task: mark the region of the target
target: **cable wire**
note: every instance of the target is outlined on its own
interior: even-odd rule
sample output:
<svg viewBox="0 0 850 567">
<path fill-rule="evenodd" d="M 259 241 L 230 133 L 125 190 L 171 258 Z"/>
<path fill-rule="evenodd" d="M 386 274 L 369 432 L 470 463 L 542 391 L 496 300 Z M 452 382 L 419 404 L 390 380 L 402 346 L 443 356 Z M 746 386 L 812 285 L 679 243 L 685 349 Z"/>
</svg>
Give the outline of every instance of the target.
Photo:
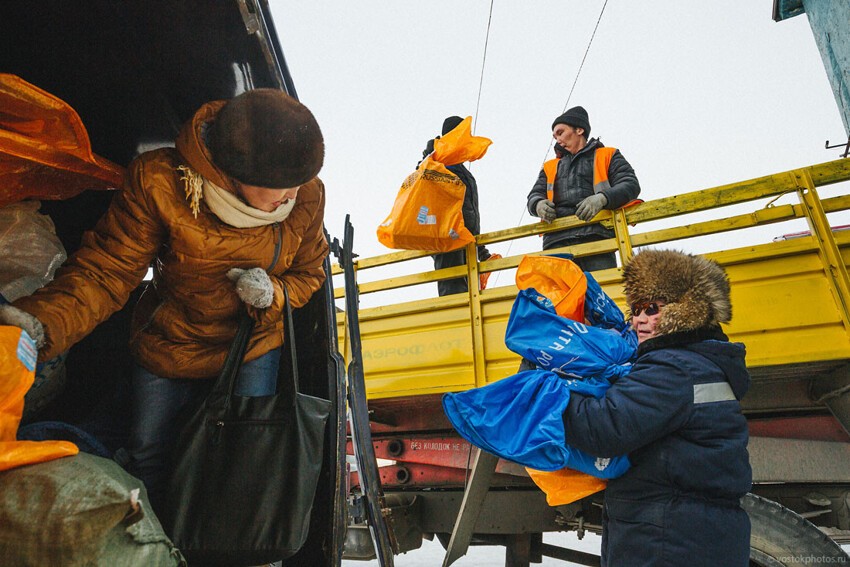
<svg viewBox="0 0 850 567">
<path fill-rule="evenodd" d="M 491 0 L 489 10 L 487 29 L 485 37 L 485 42 L 482 62 L 476 106 L 473 124 L 472 132 L 474 135 L 477 123 L 480 105 L 481 96 L 483 88 L 483 82 L 489 38 L 491 26 L 494 0 Z"/>
<path fill-rule="evenodd" d="M 562 114 L 567 110 L 574 90 L 577 84 L 580 75 L 604 13 L 608 0 L 605 0 L 585 51 L 563 109 Z M 528 210 L 524 206 L 520 216 L 515 226 L 520 226 Z M 549 154 L 552 149 L 552 144 L 549 143 L 543 159 L 544 164 Z M 510 241 L 506 255 L 507 257 L 510 253 L 510 250 L 514 241 Z M 494 284 L 498 282 L 498 278 L 501 272 L 497 272 Z M 486 43 L 485 45 L 485 57 L 486 55 Z M 492 10 L 492 0 L 491 1 L 491 12 Z M 488 25 L 488 35 L 489 33 L 489 23 Z M 483 68 L 482 70 L 482 78 L 483 76 Z"/>
<path fill-rule="evenodd" d="M 608 0 L 605 0 L 585 51 L 575 78 L 570 90 L 564 106 L 562 110 L 562 114 L 567 110 L 570 101 L 586 59 L 605 10 Z M 547 151 L 544 157 L 544 163 L 552 147 L 551 143 L 547 147 Z"/>
</svg>

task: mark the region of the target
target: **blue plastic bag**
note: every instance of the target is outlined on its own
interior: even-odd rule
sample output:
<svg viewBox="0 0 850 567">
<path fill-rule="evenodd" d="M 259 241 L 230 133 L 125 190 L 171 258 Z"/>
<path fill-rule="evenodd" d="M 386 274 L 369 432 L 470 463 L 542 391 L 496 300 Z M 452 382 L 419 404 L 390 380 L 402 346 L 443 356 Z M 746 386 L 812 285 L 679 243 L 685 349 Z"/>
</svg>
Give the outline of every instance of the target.
<svg viewBox="0 0 850 567">
<path fill-rule="evenodd" d="M 636 340 L 634 347 L 624 338 L 620 329 L 591 326 L 558 316 L 551 301 L 530 287 L 519 292 L 512 308 L 506 331 L 505 342 L 508 348 L 545 370 L 551 370 L 570 377 L 581 378 L 598 377 L 608 379 L 627 374 L 631 366 L 631 360 L 635 354 Z M 607 317 L 604 307 L 599 310 L 599 317 Z M 590 278 L 588 278 L 588 293 L 590 293 Z"/>
<path fill-rule="evenodd" d="M 628 347 L 636 351 L 638 344 L 637 335 L 629 323 L 625 321 L 623 313 L 604 291 L 590 273 L 585 272 L 587 283 L 587 289 L 585 297 L 585 318 L 594 327 L 616 330 L 626 342 Z"/>
<path fill-rule="evenodd" d="M 627 457 L 597 458 L 565 444 L 563 416 L 572 391 L 601 399 L 610 386 L 610 380 L 628 374 L 637 346 L 637 337 L 619 309 L 590 274 L 586 273 L 588 286 L 585 298 L 585 316 L 590 325 L 557 316 L 551 301 L 531 288 L 519 292 L 511 312 L 505 339 L 507 347 L 533 362 L 543 369 L 522 372 L 484 387 L 443 395 L 444 412 L 460 435 L 472 444 L 498 456 L 540 471 L 554 471 L 567 467 L 604 479 L 614 478 L 623 474 L 630 466 Z"/>
<path fill-rule="evenodd" d="M 626 456 L 602 459 L 591 456 L 575 448 L 566 446 L 562 415 L 568 405 L 571 390 L 595 397 L 602 397 L 610 384 L 604 379 L 572 380 L 565 379 L 552 372 L 539 370 L 524 371 L 484 387 L 443 395 L 444 412 L 460 435 L 472 444 L 498 456 L 541 471 L 553 471 L 568 467 L 603 479 L 614 478 L 624 473 L 630 467 Z"/>
</svg>

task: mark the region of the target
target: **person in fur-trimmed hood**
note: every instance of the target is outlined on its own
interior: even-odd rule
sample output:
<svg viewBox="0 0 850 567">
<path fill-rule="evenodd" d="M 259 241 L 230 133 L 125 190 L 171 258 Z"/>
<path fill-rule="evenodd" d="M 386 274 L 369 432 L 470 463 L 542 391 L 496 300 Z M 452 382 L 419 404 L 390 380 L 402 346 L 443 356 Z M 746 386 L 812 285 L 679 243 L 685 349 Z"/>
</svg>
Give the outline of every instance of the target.
<svg viewBox="0 0 850 567">
<path fill-rule="evenodd" d="M 639 341 L 637 359 L 630 374 L 614 382 L 603 398 L 597 399 L 573 393 L 564 416 L 567 443 L 601 458 L 627 454 L 633 466 L 621 477 L 610 481 L 606 490 L 603 516 L 602 565 L 635 567 L 655 565 L 748 566 L 749 560 L 750 522 L 738 501 L 750 490 L 752 475 L 747 452 L 748 428 L 739 403 L 750 385 L 743 344 L 730 343 L 719 325 L 731 319 L 730 287 L 726 274 L 718 264 L 702 257 L 669 250 L 646 250 L 637 255 L 624 267 L 624 288 Z"/>
<path fill-rule="evenodd" d="M 245 397 L 273 394 L 284 335 L 284 287 L 294 308 L 304 305 L 325 281 L 323 262 L 329 251 L 322 226 L 326 191 L 317 176 L 324 159 L 323 136 L 313 114 L 298 101 L 277 89 L 256 89 L 230 99 L 205 103 L 182 128 L 173 148 L 162 148 L 141 154 L 129 165 L 126 183 L 94 230 L 85 234 L 81 249 L 60 269 L 55 280 L 32 295 L 0 308 L 0 322 L 23 327 L 38 343 L 40 360 L 47 360 L 68 349 L 122 307 L 153 265 L 153 278 L 134 308 L 130 340 L 135 365 L 132 381 L 133 410 L 126 468 L 145 483 L 152 501 L 159 497 L 165 476 L 165 456 L 176 434 L 174 417 L 193 399 L 200 399 L 221 368 L 237 329 L 239 312 L 246 309 L 256 322 L 237 381 L 236 392 Z"/>
</svg>

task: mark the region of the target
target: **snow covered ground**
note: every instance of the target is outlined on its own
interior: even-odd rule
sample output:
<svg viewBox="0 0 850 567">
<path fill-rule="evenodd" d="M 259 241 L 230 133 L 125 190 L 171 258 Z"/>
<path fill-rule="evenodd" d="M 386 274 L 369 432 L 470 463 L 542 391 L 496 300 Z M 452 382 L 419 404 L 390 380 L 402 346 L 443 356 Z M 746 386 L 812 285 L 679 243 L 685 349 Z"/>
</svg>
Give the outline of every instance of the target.
<svg viewBox="0 0 850 567">
<path fill-rule="evenodd" d="M 395 567 L 441 567 L 445 552 L 439 542 L 424 540 L 421 548 L 395 557 Z M 471 547 L 467 555 L 454 563 L 452 567 L 500 567 L 504 565 L 505 557 L 504 547 L 489 546 L 481 547 Z M 574 531 L 564 533 L 550 533 L 544 534 L 544 542 L 550 544 L 595 554 L 600 554 L 601 537 L 594 534 L 586 534 L 583 540 L 578 540 Z M 533 564 L 545 567 L 572 567 L 578 565 L 550 558 L 544 558 L 542 564 Z M 378 560 L 368 562 L 356 561 L 342 561 L 342 567 L 378 567 Z M 850 545 L 842 545 L 843 549 L 850 553 Z"/>
<path fill-rule="evenodd" d="M 439 567 L 442 563 L 445 552 L 439 542 L 424 540 L 421 548 L 395 557 L 395 567 Z M 453 567 L 500 567 L 504 565 L 505 559 L 505 549 L 500 546 L 476 546 L 470 548 L 466 555 L 453 564 Z M 562 547 L 567 547 L 599 555 L 601 537 L 594 534 L 586 534 L 583 540 L 578 540 L 574 532 L 544 534 L 544 542 Z M 541 564 L 534 564 L 546 567 L 570 567 L 577 565 L 550 558 L 545 558 Z M 378 566 L 378 560 L 368 562 L 356 561 L 342 561 L 342 567 L 373 567 Z"/>
</svg>

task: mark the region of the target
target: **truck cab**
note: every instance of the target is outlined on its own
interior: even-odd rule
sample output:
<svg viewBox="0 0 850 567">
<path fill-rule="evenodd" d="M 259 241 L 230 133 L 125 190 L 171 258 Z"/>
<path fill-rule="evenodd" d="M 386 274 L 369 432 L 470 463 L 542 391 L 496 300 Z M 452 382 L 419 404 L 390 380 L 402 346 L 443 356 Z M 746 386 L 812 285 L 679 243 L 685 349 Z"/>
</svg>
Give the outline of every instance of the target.
<svg viewBox="0 0 850 567">
<path fill-rule="evenodd" d="M 171 145 L 182 124 L 205 102 L 229 98 L 252 88 L 275 88 L 298 97 L 276 34 L 267 0 L 114 2 L 107 0 L 44 1 L 4 4 L 0 11 L 0 72 L 16 76 L 69 105 L 80 119 L 94 154 L 121 170 L 140 152 Z M 297 336 L 305 338 L 298 346 L 301 383 L 311 394 L 332 400 L 333 406 L 325 440 L 325 459 L 311 517 L 311 534 L 302 550 L 285 564 L 338 565 L 341 557 L 345 518 L 345 497 L 339 463 L 344 461 L 344 375 L 336 345 L 335 312 L 329 283 L 294 315 Z M 65 387 L 38 401 L 39 408 L 24 421 L 59 421 L 88 427 L 97 421 L 111 449 L 120 445 L 129 409 L 127 381 L 131 363 L 127 348 L 129 321 L 137 291 L 126 306 L 69 351 L 62 363 Z M 61 191 L 72 184 L 74 174 L 54 168 L 49 173 L 60 191 L 3 192 L 4 204 L 27 198 L 40 200 L 41 212 L 50 216 L 68 256 L 79 247 L 82 234 L 93 227 L 120 188 L 120 183 L 96 183 L 90 191 Z M 0 160 L 0 179 L 12 179 L 8 161 Z"/>
</svg>

